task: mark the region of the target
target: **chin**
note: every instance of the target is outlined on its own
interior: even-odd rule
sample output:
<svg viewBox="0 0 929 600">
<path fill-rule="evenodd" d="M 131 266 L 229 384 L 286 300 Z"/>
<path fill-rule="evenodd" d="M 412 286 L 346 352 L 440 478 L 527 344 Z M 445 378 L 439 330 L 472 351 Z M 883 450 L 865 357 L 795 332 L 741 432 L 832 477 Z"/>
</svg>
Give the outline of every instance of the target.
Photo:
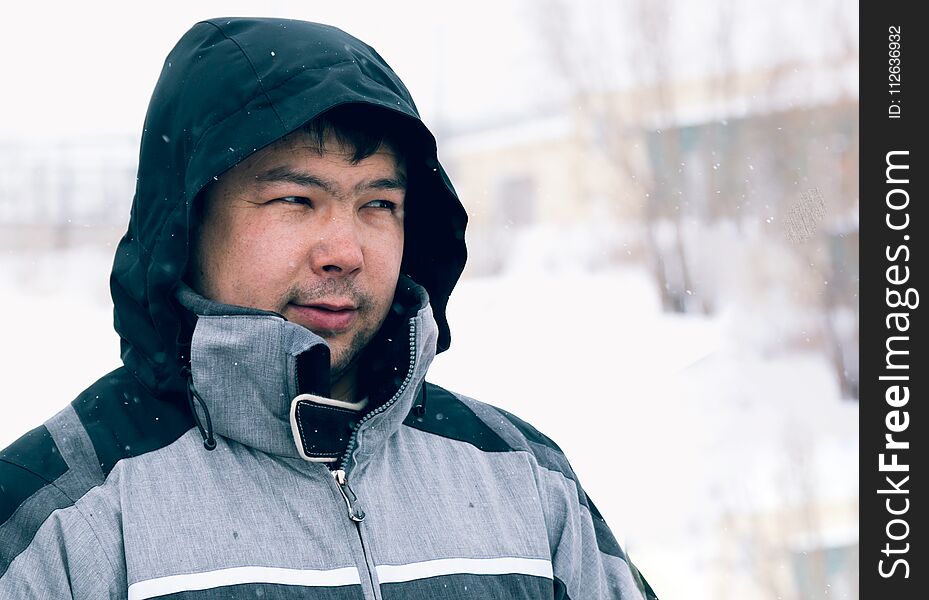
<svg viewBox="0 0 929 600">
<path fill-rule="evenodd" d="M 349 355 L 348 349 L 342 344 L 336 344 L 330 339 L 325 336 L 321 336 L 326 341 L 330 351 L 330 360 L 331 368 L 334 372 L 337 370 L 343 370 L 350 365 L 353 357 Z"/>
</svg>

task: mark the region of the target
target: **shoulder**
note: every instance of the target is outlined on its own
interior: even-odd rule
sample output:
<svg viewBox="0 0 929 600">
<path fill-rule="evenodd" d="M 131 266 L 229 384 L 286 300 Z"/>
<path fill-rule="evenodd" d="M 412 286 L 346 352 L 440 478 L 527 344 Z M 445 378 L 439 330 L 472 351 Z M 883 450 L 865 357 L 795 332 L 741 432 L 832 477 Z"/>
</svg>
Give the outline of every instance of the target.
<svg viewBox="0 0 929 600">
<path fill-rule="evenodd" d="M 552 439 L 521 418 L 501 408 L 452 392 L 434 384 L 425 383 L 426 411 L 420 417 L 410 414 L 404 422 L 407 426 L 435 435 L 468 443 L 485 452 L 517 452 L 525 455 L 534 472 L 535 481 L 539 489 L 538 498 L 550 516 L 547 523 L 552 540 L 560 537 L 559 531 L 568 528 L 586 527 L 598 550 L 629 562 L 599 511 L 582 487 L 564 452 Z"/>
<path fill-rule="evenodd" d="M 79 427 L 86 436 L 85 442 L 89 445 L 104 476 L 108 475 L 119 460 L 137 456 L 160 449 L 174 442 L 193 426 L 185 398 L 156 397 L 137 380 L 126 368 L 122 367 L 102 377 L 78 396 L 69 407 L 78 419 Z"/>
<path fill-rule="evenodd" d="M 24 435 L 0 452 L 0 482 L 3 492 L 0 496 L 0 523 L 6 524 L 29 500 L 33 505 L 41 497 L 53 497 L 56 504 L 72 504 L 75 498 L 65 490 L 72 487 L 64 484 L 76 477 L 101 479 L 81 471 L 100 474 L 100 467 L 93 458 L 92 446 L 87 438 L 88 432 L 79 411 L 91 405 L 102 406 L 101 394 L 108 385 L 105 380 L 114 374 L 110 374 L 91 386 L 53 417 Z M 94 398 L 93 402 L 86 402 L 87 397 Z"/>
<path fill-rule="evenodd" d="M 46 503 L 64 505 L 68 504 L 68 497 L 53 483 L 67 473 L 69 468 L 47 426 L 42 425 L 25 434 L 11 445 L 0 452 L 0 528 L 7 528 L 20 507 L 28 500 L 41 495 L 47 497 Z"/>
<path fill-rule="evenodd" d="M 0 536 L 4 542 L 0 546 L 0 578 L 9 569 L 14 559 L 22 554 L 39 536 L 40 529 L 56 515 L 56 519 L 63 523 L 68 521 L 75 512 L 71 510 L 85 493 L 102 482 L 103 476 L 84 427 L 75 409 L 79 400 L 75 400 L 43 424 L 31 430 L 0 452 Z M 88 394 L 99 382 L 82 394 Z"/>
<path fill-rule="evenodd" d="M 120 368 L 99 379 L 48 421 L 27 433 L 0 452 L 0 530 L 5 534 L 14 531 L 33 533 L 56 510 L 72 506 L 89 490 L 103 483 L 115 464 L 121 459 L 161 447 L 180 437 L 190 426 L 189 419 L 179 407 L 152 398 L 126 369 Z"/>
<path fill-rule="evenodd" d="M 503 409 L 445 389 L 435 384 L 426 383 L 420 394 L 425 393 L 425 413 L 419 416 L 411 413 L 404 422 L 407 426 L 439 436 L 466 442 L 485 452 L 523 452 L 530 455 L 535 463 L 546 469 L 556 471 L 576 482 L 576 477 L 560 447 L 550 438 L 523 419 Z"/>
</svg>

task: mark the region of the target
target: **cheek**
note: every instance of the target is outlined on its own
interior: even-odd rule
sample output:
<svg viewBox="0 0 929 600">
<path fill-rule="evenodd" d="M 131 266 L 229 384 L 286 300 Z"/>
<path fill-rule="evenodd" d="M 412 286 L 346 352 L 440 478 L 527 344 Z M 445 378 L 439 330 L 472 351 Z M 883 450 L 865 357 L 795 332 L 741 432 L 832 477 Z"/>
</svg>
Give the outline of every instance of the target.
<svg viewBox="0 0 929 600">
<path fill-rule="evenodd" d="M 387 278 L 391 277 L 395 280 L 399 272 L 403 254 L 404 239 L 402 228 L 376 232 L 369 238 L 368 249 L 366 259 L 367 266 Z"/>
<path fill-rule="evenodd" d="M 236 271 L 242 276 L 247 276 L 251 279 L 242 284 L 269 285 L 277 279 L 284 278 L 295 269 L 297 264 L 296 255 L 297 251 L 284 236 L 258 230 L 249 230 L 231 239 L 227 244 L 228 260 L 235 265 Z"/>
<path fill-rule="evenodd" d="M 210 285 L 205 287 L 212 293 L 212 299 L 227 303 L 265 309 L 278 310 L 281 295 L 289 288 L 297 261 L 290 253 L 281 236 L 259 224 L 243 224 L 235 227 L 217 229 L 208 241 L 208 273 Z"/>
</svg>

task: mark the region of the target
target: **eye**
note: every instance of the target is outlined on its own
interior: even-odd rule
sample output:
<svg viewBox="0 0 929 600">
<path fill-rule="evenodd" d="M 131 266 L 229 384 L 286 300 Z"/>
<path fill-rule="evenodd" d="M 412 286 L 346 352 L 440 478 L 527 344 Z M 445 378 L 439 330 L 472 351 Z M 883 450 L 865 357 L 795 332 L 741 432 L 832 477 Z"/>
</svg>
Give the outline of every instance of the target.
<svg viewBox="0 0 929 600">
<path fill-rule="evenodd" d="M 395 202 L 387 200 L 380 199 L 368 202 L 365 206 L 373 208 L 386 209 L 392 212 L 396 210 L 398 206 Z"/>
<path fill-rule="evenodd" d="M 311 205 L 310 199 L 306 197 L 296 196 L 284 196 L 286 197 L 277 198 L 271 201 L 274 202 L 279 202 L 287 204 L 302 205 Z"/>
</svg>

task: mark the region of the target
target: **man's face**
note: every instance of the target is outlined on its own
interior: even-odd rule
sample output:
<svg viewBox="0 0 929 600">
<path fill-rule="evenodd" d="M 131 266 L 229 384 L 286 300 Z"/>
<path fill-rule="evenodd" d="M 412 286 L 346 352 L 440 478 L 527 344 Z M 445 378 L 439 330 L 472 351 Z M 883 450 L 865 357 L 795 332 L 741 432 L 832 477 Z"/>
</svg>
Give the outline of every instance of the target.
<svg viewBox="0 0 929 600">
<path fill-rule="evenodd" d="M 333 136 L 327 136 L 321 154 L 314 139 L 302 132 L 297 132 L 256 153 L 220 177 L 205 193 L 204 214 L 196 245 L 191 285 L 203 295 L 218 302 L 274 311 L 322 336 L 330 345 L 333 374 L 337 378 L 379 330 L 392 303 L 402 259 L 404 235 L 405 172 L 397 156 L 386 146 L 354 165 L 351 161 L 353 150 L 340 144 Z"/>
</svg>

